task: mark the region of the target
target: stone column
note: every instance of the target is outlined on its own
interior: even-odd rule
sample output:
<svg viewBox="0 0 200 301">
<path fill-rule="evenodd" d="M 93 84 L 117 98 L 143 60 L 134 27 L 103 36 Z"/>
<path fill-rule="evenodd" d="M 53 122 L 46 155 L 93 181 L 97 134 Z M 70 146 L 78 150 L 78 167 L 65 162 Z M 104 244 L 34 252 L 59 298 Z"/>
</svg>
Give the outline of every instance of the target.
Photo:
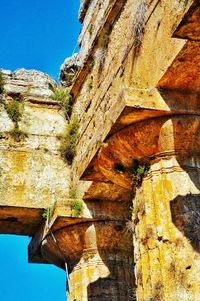
<svg viewBox="0 0 200 301">
<path fill-rule="evenodd" d="M 130 300 L 135 300 L 134 296 L 135 292 L 134 287 L 133 253 L 131 240 L 129 235 L 125 232 L 125 224 L 117 221 L 101 221 L 97 222 L 89 222 L 72 225 L 63 229 L 53 232 L 60 250 L 64 256 L 68 264 L 69 274 L 69 284 L 68 301 L 83 301 L 90 300 L 95 301 L 102 300 L 106 301 L 115 300 L 125 301 Z M 59 257 L 55 248 L 55 243 L 50 235 L 43 241 L 42 250 L 44 256 L 55 263 L 56 258 L 61 262 L 63 258 Z"/>
<path fill-rule="evenodd" d="M 134 238 L 134 252 L 136 267 L 137 300 L 141 301 L 160 300 L 164 301 L 179 300 L 200 300 L 200 181 L 200 158 L 196 155 L 191 157 L 188 153 L 185 157 L 168 156 L 152 161 L 151 170 L 148 176 L 144 178 L 142 187 L 138 188 L 133 202 L 134 206 L 133 213 L 133 224 L 135 225 Z"/>
<path fill-rule="evenodd" d="M 200 121 L 198 116 L 184 115 L 154 118 L 139 122 L 123 129 L 109 138 L 106 145 L 102 150 L 98 158 L 99 167 L 105 176 L 117 184 L 127 188 L 131 186 L 135 195 L 133 201 L 134 256 L 136 276 L 137 300 L 142 301 L 200 300 L 200 249 L 199 245 L 200 221 L 200 152 Z M 150 165 L 150 169 L 147 175 L 143 168 L 147 161 Z M 141 174 L 144 179 L 141 184 Z"/>
</svg>

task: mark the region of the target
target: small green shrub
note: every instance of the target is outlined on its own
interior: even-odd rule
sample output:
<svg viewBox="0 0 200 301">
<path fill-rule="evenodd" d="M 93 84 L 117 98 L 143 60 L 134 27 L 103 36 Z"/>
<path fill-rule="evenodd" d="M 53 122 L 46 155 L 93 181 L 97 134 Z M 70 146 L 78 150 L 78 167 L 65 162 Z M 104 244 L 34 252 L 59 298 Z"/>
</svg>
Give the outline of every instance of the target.
<svg viewBox="0 0 200 301">
<path fill-rule="evenodd" d="M 77 118 L 73 118 L 67 127 L 63 135 L 61 137 L 60 135 L 61 144 L 60 149 L 62 157 L 67 161 L 69 165 L 71 165 L 74 157 L 75 155 L 75 149 L 77 141 L 78 135 L 79 126 L 79 122 Z"/>
<path fill-rule="evenodd" d="M 145 162 L 139 162 L 138 160 L 134 160 L 133 164 L 129 170 L 129 174 L 130 174 L 132 181 L 132 191 L 134 195 L 136 191 L 136 188 L 140 187 L 142 183 L 144 177 L 147 176 L 149 169 L 150 168 L 149 163 Z"/>
<path fill-rule="evenodd" d="M 94 24 L 90 23 L 88 29 L 88 30 L 90 34 L 91 35 L 92 35 L 93 29 L 93 25 Z"/>
<path fill-rule="evenodd" d="M 123 164 L 119 163 L 115 163 L 113 167 L 114 170 L 119 173 L 123 173 L 127 171 L 128 171 L 131 176 L 134 175 L 143 176 L 147 176 L 149 168 L 149 164 L 145 163 L 139 163 L 139 161 L 135 160 L 133 164 L 129 169 L 124 166 Z"/>
<path fill-rule="evenodd" d="M 78 216 L 82 213 L 83 207 L 83 202 L 80 200 L 74 200 L 71 206 L 72 208 L 72 212 L 74 216 Z"/>
<path fill-rule="evenodd" d="M 69 116 L 71 113 L 72 106 L 73 102 L 73 97 L 71 93 L 70 94 L 70 89 L 65 89 L 59 86 L 53 86 L 51 89 L 53 93 L 50 98 L 53 100 L 57 101 L 61 103 L 64 109 L 66 114 Z"/>
<path fill-rule="evenodd" d="M 15 140 L 13 141 L 19 142 L 23 140 L 27 137 L 27 133 L 19 129 L 19 127 L 18 123 L 21 119 L 22 115 L 22 103 L 18 100 L 13 99 L 7 103 L 4 104 L 5 109 L 9 117 L 12 121 L 14 124 L 14 128 L 10 132 L 11 137 Z"/>
<path fill-rule="evenodd" d="M 15 125 L 14 129 L 11 131 L 10 132 L 11 137 L 12 137 L 15 142 L 19 142 L 23 140 L 28 136 L 27 133 L 19 129 L 18 126 Z"/>
<path fill-rule="evenodd" d="M 4 92 L 4 88 L 5 82 L 3 74 L 1 70 L 0 71 L 0 94 L 3 94 Z"/>
<path fill-rule="evenodd" d="M 43 213 L 42 214 L 42 218 L 45 220 L 47 220 L 49 215 L 49 210 L 48 209 L 44 209 Z"/>
<path fill-rule="evenodd" d="M 15 100 L 10 101 L 9 103 L 5 104 L 5 108 L 8 115 L 11 120 L 16 124 L 21 120 L 22 115 L 19 101 Z"/>
<path fill-rule="evenodd" d="M 55 210 L 55 204 L 52 205 L 48 208 L 44 209 L 42 216 L 43 219 L 47 221 L 49 219 L 52 217 Z"/>
<path fill-rule="evenodd" d="M 134 161 L 130 169 L 129 168 L 129 173 L 132 175 L 139 176 L 143 176 L 141 177 L 147 176 L 149 169 L 149 163 L 145 162 L 139 162 L 138 160 L 134 160 Z"/>
<path fill-rule="evenodd" d="M 139 165 L 136 171 L 136 174 L 140 176 L 147 176 L 148 172 L 148 169 L 146 165 L 141 166 L 143 165 Z"/>
</svg>

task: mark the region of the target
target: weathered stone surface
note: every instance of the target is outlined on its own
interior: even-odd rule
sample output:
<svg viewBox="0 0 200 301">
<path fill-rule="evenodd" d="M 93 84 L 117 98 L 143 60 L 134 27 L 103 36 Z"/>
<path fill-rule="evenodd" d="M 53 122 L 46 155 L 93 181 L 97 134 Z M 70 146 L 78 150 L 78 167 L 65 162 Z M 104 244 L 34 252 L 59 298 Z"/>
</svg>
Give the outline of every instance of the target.
<svg viewBox="0 0 200 301">
<path fill-rule="evenodd" d="M 62 85 L 67 86 L 65 87 L 70 87 L 73 83 L 76 75 L 79 69 L 80 69 L 81 63 L 80 59 L 78 54 L 75 54 L 71 57 L 67 58 L 61 66 L 60 71 L 60 78 Z"/>
<path fill-rule="evenodd" d="M 139 300 L 147 300 L 150 298 L 157 300 L 198 300 L 199 298 L 199 243 L 198 236 L 193 237 L 194 229 L 198 229 L 198 218 L 192 216 L 193 210 L 198 217 L 199 211 L 197 203 L 197 198 L 199 201 L 199 158 L 182 159 L 182 162 L 173 157 L 164 158 L 152 165 L 152 170 L 147 178 L 145 178 L 142 187 L 137 191 L 134 203 L 133 220 L 135 224 L 134 237 L 134 251 L 136 264 L 137 284 L 137 296 Z"/>
<path fill-rule="evenodd" d="M 198 1 L 168 1 L 164 4 L 156 1 L 147 2 L 129 1 L 123 4 L 123 11 L 118 7 L 118 18 L 115 17 L 116 1 L 113 6 L 107 3 L 110 10 L 108 15 L 105 7 L 100 9 L 94 8 L 90 15 L 90 8 L 85 18 L 81 35 L 79 40 L 82 46 L 81 55 L 85 63 L 85 68 L 81 69 L 72 90 L 75 98 L 74 114 L 79 115 L 81 125 L 77 151 L 72 170 L 74 178 L 83 176 L 85 180 L 104 182 L 102 186 L 112 182 L 136 193 L 133 202 L 134 214 L 138 207 L 140 214 L 134 217 L 133 224 L 136 270 L 137 300 L 198 300 L 199 296 L 194 287 L 195 272 L 190 273 L 190 264 L 185 267 L 186 273 L 181 267 L 181 252 L 176 240 L 168 235 L 173 231 L 178 238 L 180 228 L 187 236 L 190 231 L 182 223 L 182 217 L 189 212 L 183 207 L 177 209 L 177 197 L 191 194 L 190 200 L 194 209 L 199 193 L 199 142 L 199 70 L 198 15 L 199 5 Z M 130 169 L 134 159 L 148 159 L 151 166 L 148 176 L 144 177 L 142 187 L 133 187 Z M 192 265 L 197 266 L 198 259 L 191 247 L 184 245 L 184 258 L 191 258 Z M 133 22 L 142 11 L 146 12 L 139 24 Z M 169 204 L 175 200 L 173 223 L 171 218 L 171 210 Z M 172 38 L 173 34 L 177 37 L 187 37 L 191 42 Z M 126 172 L 115 169 L 116 164 L 122 166 Z M 106 24 L 108 20 L 113 26 L 110 31 Z M 109 31 L 109 37 L 105 39 L 101 38 Z M 162 183 L 157 183 L 159 175 Z M 189 218 L 194 220 L 198 215 Z M 181 275 L 185 278 L 182 284 Z M 72 295 L 77 291 L 75 286 Z M 134 35 L 141 32 L 140 37 Z M 111 22 L 112 16 L 116 23 Z M 197 246 L 197 241 L 191 244 Z"/>
<path fill-rule="evenodd" d="M 134 160 L 150 160 L 155 157 L 160 157 L 172 154 L 175 154 L 181 156 L 186 156 L 188 152 L 193 155 L 198 155 L 200 146 L 200 134 L 199 130 L 200 124 L 199 116 L 182 115 L 177 117 L 164 117 L 157 119 L 150 119 L 125 128 L 112 136 L 105 142 L 107 142 L 100 152 L 96 162 L 101 173 L 106 179 L 114 183 L 127 189 L 130 189 L 132 184 L 132 179 L 129 172 L 133 164 Z M 120 172 L 115 169 L 116 164 L 120 164 L 124 168 L 124 172 Z"/>
<path fill-rule="evenodd" d="M 6 93 L 9 94 L 15 94 L 13 95 L 19 94 L 23 94 L 24 98 L 26 96 L 28 96 L 43 98 L 48 98 L 52 93 L 50 89 L 51 86 L 55 85 L 55 81 L 51 79 L 48 75 L 43 73 L 39 71 L 33 70 L 18 69 L 14 72 L 6 71 L 2 70 L 3 75 L 4 74 L 6 81 L 6 83 L 4 87 Z"/>
<path fill-rule="evenodd" d="M 18 203 L 16 207 L 9 206 L 9 203 L 8 206 L 0 206 L 0 233 L 8 234 L 25 235 L 33 236 L 39 229 L 40 226 L 43 222 L 42 215 L 43 211 L 41 208 L 41 210 L 30 208 L 23 207 L 19 208 Z"/>
<path fill-rule="evenodd" d="M 160 2 L 158 5 L 153 0 L 146 15 L 145 27 L 146 29 L 143 38 L 141 52 L 137 59 L 135 57 L 133 30 L 137 24 L 134 24 L 134 17 L 138 10 L 139 5 L 138 1 L 128 1 L 124 6 L 121 14 L 112 28 L 109 38 L 109 43 L 103 58 L 103 64 L 102 59 L 95 59 L 95 64 L 87 74 L 83 84 L 80 83 L 78 78 L 72 89 L 73 93 L 76 97 L 76 102 L 74 108 L 74 113 L 80 116 L 80 137 L 77 148 L 77 156 L 74 162 L 74 169 L 80 177 L 82 175 L 86 167 L 96 153 L 118 118 L 125 108 L 128 99 L 128 106 L 132 106 L 136 109 L 147 108 L 160 110 L 169 112 L 171 108 L 165 102 L 160 96 L 154 100 L 155 93 L 151 94 L 164 74 L 184 45 L 185 41 L 171 38 L 173 33 L 183 17 L 186 10 L 189 6 L 189 1 L 187 7 L 180 6 L 178 10 L 178 4 L 168 2 L 164 8 Z M 99 48 L 98 43 L 90 50 L 90 55 L 94 57 Z M 114 11 L 110 12 L 110 17 L 116 14 L 116 6 L 114 6 Z M 140 93 L 140 100 L 135 104 L 135 99 L 137 98 Z M 156 57 L 153 64 L 151 64 L 152 60 L 152 55 Z M 157 25 L 162 15 L 162 21 L 159 26 Z M 167 43 L 168 47 L 164 47 L 163 40 Z M 129 41 L 128 46 L 124 41 Z M 120 13 L 120 5 L 117 12 Z M 85 139 L 89 142 L 84 144 Z M 81 166 L 79 163 L 81 159 Z"/>
<path fill-rule="evenodd" d="M 180 24 L 175 32 L 175 36 L 181 38 L 187 39 L 195 41 L 200 41 L 200 10 L 199 3 L 198 1 L 194 1 L 194 3 Z"/>
<path fill-rule="evenodd" d="M 121 0 L 109 1 L 82 1 L 82 13 L 83 26 L 79 41 L 81 45 L 80 57 L 81 66 L 72 85 L 71 78 L 74 74 L 73 59 L 68 61 L 63 67 L 63 75 L 70 83 L 74 101 L 71 119 L 78 118 L 80 126 L 74 161 L 70 168 L 60 158 L 60 140 L 56 137 L 63 132 L 67 123 L 58 102 L 49 99 L 51 80 L 40 74 L 35 75 L 31 72 L 19 71 L 14 80 L 10 72 L 4 72 L 7 82 L 5 89 L 8 95 L 1 98 L 0 124 L 2 131 L 0 142 L 2 173 L 0 187 L 2 204 L 0 212 L 0 231 L 8 233 L 29 234 L 36 232 L 29 246 L 29 262 L 50 262 L 64 269 L 68 263 L 70 273 L 67 288 L 68 300 L 79 301 L 133 300 L 144 301 L 199 300 L 200 209 L 199 205 L 200 183 L 200 154 L 199 59 L 199 0 L 164 1 Z M 15 142 L 10 133 L 14 126 L 5 109 L 5 105 L 20 95 L 23 100 L 23 115 L 17 126 L 28 134 L 24 141 Z M 46 222 L 41 220 L 42 208 L 46 208 Z M 27 227 L 27 215 L 30 219 L 30 229 L 25 231 L 23 224 Z M 5 190 L 10 184 L 10 191 Z"/>
<path fill-rule="evenodd" d="M 99 290 L 105 296 L 104 300 L 114 300 L 116 295 L 121 295 L 122 300 L 131 300 L 131 297 L 134 292 L 133 286 L 134 280 L 133 269 L 131 273 L 133 267 L 131 242 L 127 236 L 123 235 L 124 225 L 119 222 L 97 222 L 95 223 L 87 223 L 74 225 L 62 230 L 56 232 L 56 239 L 65 258 L 68 258 L 68 265 L 70 274 L 69 279 L 70 293 L 69 300 L 75 300 L 73 299 L 84 300 L 95 299 L 100 300 L 101 296 Z M 43 242 L 42 247 L 42 253 L 49 258 L 49 261 L 57 259 L 58 264 L 63 261 L 58 251 L 53 246 L 54 242 L 49 234 Z M 119 276 L 125 273 L 126 277 L 120 281 L 122 285 L 116 286 L 115 279 L 121 277 Z M 95 281 L 97 286 L 97 287 L 92 288 Z"/>
<path fill-rule="evenodd" d="M 10 208 L 19 208 L 19 212 L 22 212 L 22 208 L 31 214 L 31 207 L 34 210 L 38 209 L 38 220 L 34 229 L 40 225 L 42 221 L 42 209 L 68 196 L 69 188 L 69 170 L 60 155 L 60 142 L 58 138 L 65 129 L 67 123 L 58 103 L 53 102 L 49 97 L 52 93 L 50 87 L 55 83 L 49 76 L 37 71 L 20 69 L 14 72 L 3 71 L 5 82 L 4 88 L 5 94 L 2 102 L 0 105 L 0 159 L 0 206 L 8 209 L 8 217 Z M 23 229 L 27 223 L 20 216 L 19 220 L 22 220 L 22 225 L 18 227 L 18 217 L 9 225 L 9 220 L 6 216 L 0 219 L 1 224 L 1 229 L 6 229 L 3 225 L 7 224 L 7 231 L 20 234 L 34 232 L 33 230 Z M 16 101 L 20 104 L 22 108 L 20 120 L 15 124 L 7 112 L 5 103 L 9 101 L 11 102 Z M 22 138 L 16 139 L 14 135 L 18 131 L 24 134 Z"/>
<path fill-rule="evenodd" d="M 83 22 L 85 16 L 88 8 L 91 2 L 91 0 L 81 0 L 80 2 L 79 17 L 80 22 Z"/>
</svg>

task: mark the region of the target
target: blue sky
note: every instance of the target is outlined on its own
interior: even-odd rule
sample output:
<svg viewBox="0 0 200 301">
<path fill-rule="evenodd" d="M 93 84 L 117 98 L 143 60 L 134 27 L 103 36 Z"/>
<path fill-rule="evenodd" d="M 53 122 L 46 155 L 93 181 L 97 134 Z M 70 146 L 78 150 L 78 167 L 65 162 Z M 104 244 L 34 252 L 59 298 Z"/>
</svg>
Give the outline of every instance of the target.
<svg viewBox="0 0 200 301">
<path fill-rule="evenodd" d="M 70 56 L 77 43 L 77 39 L 80 29 L 80 25 L 77 19 L 77 13 L 79 6 L 80 0 L 1 0 L 0 19 L 0 68 L 14 70 L 17 68 L 38 69 L 47 73 L 57 78 L 59 71 L 59 67 L 66 57 Z"/>
<path fill-rule="evenodd" d="M 77 39 L 80 29 L 80 25 L 77 19 L 77 14 L 80 0 L 1 0 L 0 19 L 0 69 L 8 69 L 13 71 L 20 68 L 41 70 L 58 80 L 59 68 L 65 58 L 71 55 L 77 43 Z M 22 237 L 7 235 L 0 235 L 0 300 L 5 301 L 41 301 L 45 300 L 52 301 L 65 301 L 65 274 L 62 270 L 50 265 L 27 264 L 27 247 L 30 239 L 26 237 Z"/>
<path fill-rule="evenodd" d="M 28 264 L 27 251 L 27 247 L 30 239 L 26 237 L 19 237 L 8 235 L 0 235 L 0 300 L 5 301 L 66 301 L 66 282 L 65 271 L 62 270 L 52 265 Z"/>
</svg>

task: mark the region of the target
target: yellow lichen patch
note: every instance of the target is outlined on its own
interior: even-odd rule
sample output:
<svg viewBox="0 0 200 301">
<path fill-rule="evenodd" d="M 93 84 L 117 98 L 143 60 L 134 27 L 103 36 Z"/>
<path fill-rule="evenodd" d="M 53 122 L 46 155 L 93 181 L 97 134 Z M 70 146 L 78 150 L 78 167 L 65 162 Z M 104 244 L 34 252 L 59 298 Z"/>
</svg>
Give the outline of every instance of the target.
<svg viewBox="0 0 200 301">
<path fill-rule="evenodd" d="M 142 217 L 138 212 L 138 217 L 135 234 L 135 249 L 136 271 L 139 270 L 139 280 L 141 279 L 140 271 L 142 271 L 142 282 L 138 281 L 138 288 L 137 288 L 139 300 L 145 300 L 150 297 L 156 300 L 173 300 L 174 298 L 178 300 L 198 300 L 197 284 L 199 281 L 198 264 L 200 259 L 200 255 L 192 247 L 191 242 L 184 236 L 188 233 L 183 229 L 183 218 L 185 218 L 181 210 L 185 208 L 184 205 L 178 204 L 173 210 L 174 202 L 182 191 L 182 182 L 184 177 L 188 177 L 187 173 L 182 169 L 178 170 L 176 159 L 159 160 L 161 161 L 150 168 L 154 171 L 150 173 L 149 177 L 144 179 L 140 191 L 137 191 L 134 201 L 134 209 L 139 212 L 137 208 L 141 208 L 138 204 L 145 203 L 145 213 Z M 188 180 L 185 188 L 184 186 L 185 191 L 193 189 L 193 182 Z M 192 195 L 188 200 L 192 200 Z M 168 168 L 171 163 L 171 169 Z M 184 222 L 187 223 L 187 217 Z M 185 197 L 183 195 L 183 203 Z"/>
</svg>

